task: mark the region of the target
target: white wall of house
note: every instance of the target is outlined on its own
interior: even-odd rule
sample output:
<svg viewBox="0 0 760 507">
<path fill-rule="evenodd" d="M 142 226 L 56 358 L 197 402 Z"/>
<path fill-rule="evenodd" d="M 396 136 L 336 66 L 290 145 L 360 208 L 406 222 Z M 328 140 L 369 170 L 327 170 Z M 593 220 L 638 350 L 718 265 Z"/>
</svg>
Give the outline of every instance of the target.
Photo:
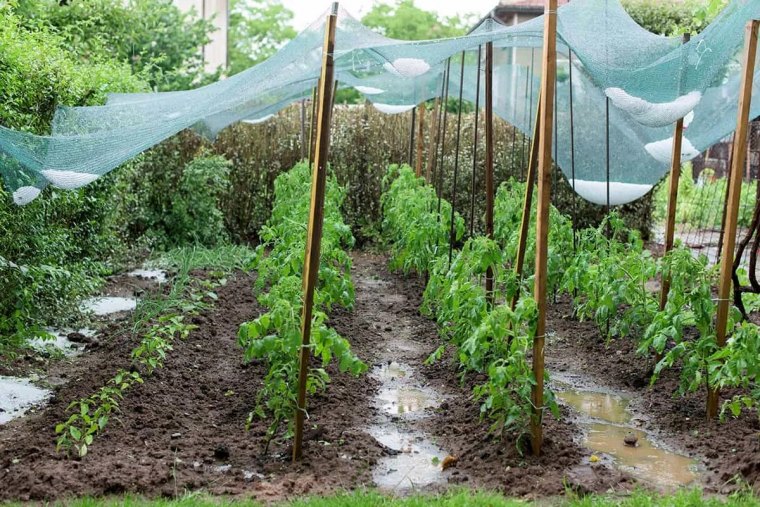
<svg viewBox="0 0 760 507">
<path fill-rule="evenodd" d="M 197 15 L 212 21 L 215 29 L 210 35 L 211 42 L 201 48 L 206 71 L 213 72 L 220 68 L 224 69 L 227 65 L 228 53 L 228 36 L 229 4 L 229 0 L 174 0 L 175 4 L 181 9 L 185 11 L 189 11 L 194 10 Z"/>
</svg>

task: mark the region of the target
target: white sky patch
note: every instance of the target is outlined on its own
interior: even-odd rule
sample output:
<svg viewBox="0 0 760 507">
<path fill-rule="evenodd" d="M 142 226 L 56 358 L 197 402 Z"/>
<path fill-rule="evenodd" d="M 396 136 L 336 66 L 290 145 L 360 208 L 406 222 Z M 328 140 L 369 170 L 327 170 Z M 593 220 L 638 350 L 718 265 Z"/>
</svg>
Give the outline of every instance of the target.
<svg viewBox="0 0 760 507">
<path fill-rule="evenodd" d="M 486 14 L 498 4 L 498 0 L 470 0 L 464 4 L 459 0 L 416 0 L 415 5 L 422 9 L 436 12 L 442 16 L 449 16 L 471 14 L 476 14 L 478 19 Z M 293 26 L 298 31 L 302 30 L 328 10 L 332 4 L 332 0 L 282 0 L 283 5 L 294 12 Z M 340 0 L 340 6 L 349 12 L 352 16 L 360 18 L 370 10 L 375 0 Z M 389 0 L 385 3 L 394 3 Z"/>
</svg>

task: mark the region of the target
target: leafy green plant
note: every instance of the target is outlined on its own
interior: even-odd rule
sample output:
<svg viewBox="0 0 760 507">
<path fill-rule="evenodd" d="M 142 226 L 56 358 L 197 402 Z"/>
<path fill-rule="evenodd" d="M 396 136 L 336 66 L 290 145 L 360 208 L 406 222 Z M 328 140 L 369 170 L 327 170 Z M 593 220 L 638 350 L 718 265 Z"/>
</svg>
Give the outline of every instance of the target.
<svg viewBox="0 0 760 507">
<path fill-rule="evenodd" d="M 579 233 L 579 246 L 564 276 L 562 288 L 573 296 L 577 315 L 580 319 L 592 319 L 607 338 L 623 337 L 641 332 L 649 325 L 658 309 L 657 293 L 648 289 L 647 283 L 655 278 L 657 273 L 657 264 L 643 244 L 637 232 L 628 229 L 618 214 L 612 212 L 598 228 L 590 228 Z"/>
<path fill-rule="evenodd" d="M 308 164 L 302 163 L 277 178 L 275 185 L 275 201 L 271 218 L 261 232 L 262 242 L 252 266 L 258 271 L 256 290 L 260 292 L 259 302 L 269 310 L 252 321 L 242 324 L 239 331 L 239 343 L 244 348 L 244 360 L 263 359 L 269 368 L 256 398 L 256 404 L 248 416 L 247 427 L 253 423 L 254 418 L 269 419 L 265 452 L 273 438 L 277 436 L 284 421 L 289 423 L 283 438 L 292 437 L 292 417 L 297 408 L 297 386 L 301 345 L 302 279 L 306 234 L 305 225 L 309 215 L 311 174 Z M 325 389 L 330 380 L 326 368 L 334 359 L 341 371 L 357 375 L 366 371 L 367 367 L 351 350 L 349 342 L 326 324 L 328 311 L 335 303 L 349 309 L 354 303 L 354 289 L 350 279 L 351 259 L 343 248 L 353 245 L 353 238 L 339 211 L 346 192 L 330 177 L 327 181 L 318 286 L 315 292 L 310 345 L 313 354 L 320 359 L 320 366 L 308 369 L 307 393 L 312 394 Z"/>
<path fill-rule="evenodd" d="M 387 189 L 381 198 L 383 210 L 383 231 L 387 238 L 391 238 L 391 267 L 407 273 L 412 271 L 421 274 L 429 269 L 434 259 L 444 252 L 448 253 L 451 222 L 451 205 L 445 200 L 440 200 L 440 214 L 438 207 L 438 198 L 433 188 L 427 185 L 423 178 L 417 178 L 409 166 L 390 165 L 386 174 L 383 186 Z M 460 240 L 464 233 L 464 221 L 457 213 L 454 218 L 455 240 Z"/>
</svg>

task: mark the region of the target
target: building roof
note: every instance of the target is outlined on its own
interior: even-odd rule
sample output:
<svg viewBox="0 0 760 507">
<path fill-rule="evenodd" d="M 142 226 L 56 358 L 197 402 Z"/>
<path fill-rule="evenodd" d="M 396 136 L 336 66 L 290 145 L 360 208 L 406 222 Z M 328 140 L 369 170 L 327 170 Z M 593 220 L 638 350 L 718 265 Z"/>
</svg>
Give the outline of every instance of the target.
<svg viewBox="0 0 760 507">
<path fill-rule="evenodd" d="M 545 2 L 544 0 L 501 0 L 495 9 L 495 11 L 504 13 L 515 12 L 520 12 L 543 13 Z M 563 5 L 569 3 L 570 0 L 558 0 L 558 5 Z"/>
</svg>

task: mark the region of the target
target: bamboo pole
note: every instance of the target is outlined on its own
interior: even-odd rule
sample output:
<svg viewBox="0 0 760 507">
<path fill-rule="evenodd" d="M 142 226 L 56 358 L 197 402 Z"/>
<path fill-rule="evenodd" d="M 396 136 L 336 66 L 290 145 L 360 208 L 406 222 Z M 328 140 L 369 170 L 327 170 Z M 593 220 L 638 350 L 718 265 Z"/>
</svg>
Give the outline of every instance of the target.
<svg viewBox="0 0 760 507">
<path fill-rule="evenodd" d="M 673 249 L 674 243 L 676 212 L 682 160 L 682 143 L 684 127 L 684 121 L 682 117 L 676 123 L 674 131 L 670 175 L 665 235 L 665 255 Z M 660 302 L 659 305 L 660 311 L 664 310 L 667 303 L 671 280 L 670 277 L 663 277 L 661 284 Z M 690 34 L 684 34 L 682 43 L 686 44 L 690 39 Z M 662 356 L 658 351 L 657 356 L 658 363 Z"/>
<path fill-rule="evenodd" d="M 422 170 L 424 150 L 424 135 L 425 105 L 423 102 L 418 108 L 418 131 L 416 143 L 416 152 L 415 173 L 418 178 L 422 175 Z"/>
<path fill-rule="evenodd" d="M 747 145 L 753 84 L 758 41 L 758 32 L 760 28 L 760 19 L 748 22 L 747 28 L 744 69 L 738 106 L 738 113 L 735 142 L 733 146 L 732 165 L 729 183 L 729 196 L 724 231 L 723 254 L 720 259 L 720 277 L 718 291 L 717 326 L 717 343 L 720 348 L 726 345 L 728 313 L 729 313 L 734 250 L 735 248 L 743 169 L 747 154 Z M 719 388 L 710 386 L 708 379 L 707 418 L 712 419 L 718 415 Z"/>
<path fill-rule="evenodd" d="M 312 176 L 310 208 L 303 274 L 303 285 L 304 297 L 301 328 L 302 340 L 300 351 L 300 358 L 297 401 L 297 409 L 295 415 L 295 429 L 293 449 L 293 461 L 299 460 L 302 455 L 303 429 L 306 412 L 306 389 L 310 358 L 310 339 L 314 297 L 314 293 L 318 279 L 323 222 L 327 163 L 329 144 L 334 69 L 333 55 L 338 7 L 338 2 L 332 4 L 331 14 L 327 18 L 324 39 L 317 120 L 316 143 Z"/>
<path fill-rule="evenodd" d="M 304 98 L 300 103 L 300 160 L 303 161 L 306 159 L 306 141 L 307 143 L 306 134 L 306 101 Z"/>
<path fill-rule="evenodd" d="M 522 280 L 524 269 L 524 263 L 530 223 L 534 185 L 538 161 L 541 118 L 542 107 L 540 98 L 539 98 L 531 143 L 531 148 L 526 179 L 526 185 L 519 237 L 518 242 L 517 255 L 514 266 L 514 270 L 519 284 Z M 511 305 L 511 309 L 514 310 L 519 300 L 520 293 L 519 288 L 512 297 Z"/>
<path fill-rule="evenodd" d="M 485 112 L 485 183 L 486 201 L 485 222 L 486 234 L 489 239 L 494 239 L 494 168 L 493 111 L 493 43 L 489 41 L 486 45 L 485 66 L 485 100 L 484 104 Z M 489 266 L 486 273 L 486 291 L 489 302 L 493 304 L 493 291 L 494 277 L 493 268 Z"/>
<path fill-rule="evenodd" d="M 553 122 L 556 79 L 556 68 L 557 0 L 545 0 L 542 70 L 540 100 L 541 100 L 538 136 L 538 197 L 536 239 L 535 285 L 534 290 L 538 311 L 532 354 L 534 382 L 532 389 L 533 413 L 531 419 L 531 437 L 532 451 L 535 456 L 540 455 L 543 441 L 544 381 L 544 351 L 546 328 L 547 300 L 547 280 L 549 216 L 551 192 Z"/>
</svg>

